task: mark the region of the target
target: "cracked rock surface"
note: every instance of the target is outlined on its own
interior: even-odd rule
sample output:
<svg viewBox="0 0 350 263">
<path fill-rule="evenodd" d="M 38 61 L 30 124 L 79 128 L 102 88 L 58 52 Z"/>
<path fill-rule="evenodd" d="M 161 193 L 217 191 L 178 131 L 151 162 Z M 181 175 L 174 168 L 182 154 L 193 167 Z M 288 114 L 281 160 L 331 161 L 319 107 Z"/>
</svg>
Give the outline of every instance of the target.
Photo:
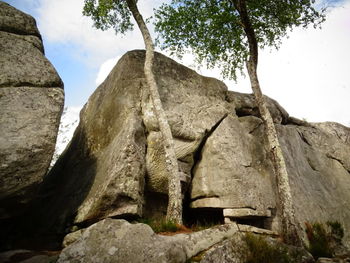
<svg viewBox="0 0 350 263">
<path fill-rule="evenodd" d="M 33 198 L 37 189 L 48 169 L 54 150 L 61 113 L 63 109 L 64 99 L 63 83 L 54 68 L 44 55 L 42 40 L 34 19 L 30 16 L 1 1 L 0 2 L 0 135 L 0 219 L 8 219 L 23 214 L 28 204 Z"/>
<path fill-rule="evenodd" d="M 128 218 L 145 215 L 152 217 L 155 213 L 164 213 L 166 207 L 167 179 L 164 175 L 162 140 L 152 108 L 143 72 L 144 52 L 136 50 L 125 53 L 108 77 L 93 94 L 81 112 L 81 120 L 71 143 L 58 161 L 45 181 L 41 190 L 44 199 L 38 201 L 37 221 L 41 228 L 54 228 L 58 231 L 70 232 L 71 225 L 86 226 L 108 217 Z M 279 233 L 279 221 L 277 195 L 274 174 L 264 138 L 264 128 L 251 95 L 228 91 L 223 82 L 202 76 L 191 70 L 156 52 L 154 70 L 162 102 L 168 118 L 175 141 L 175 149 L 179 164 L 184 191 L 192 209 L 242 209 L 252 215 L 269 218 L 269 229 Z M 274 100 L 267 98 L 280 138 L 288 168 L 296 214 L 301 228 L 306 221 L 340 221 L 348 234 L 350 227 L 350 178 L 349 174 L 350 160 L 349 128 L 333 124 L 309 124 L 292 117 Z M 350 242 L 347 233 L 344 241 Z"/>
</svg>

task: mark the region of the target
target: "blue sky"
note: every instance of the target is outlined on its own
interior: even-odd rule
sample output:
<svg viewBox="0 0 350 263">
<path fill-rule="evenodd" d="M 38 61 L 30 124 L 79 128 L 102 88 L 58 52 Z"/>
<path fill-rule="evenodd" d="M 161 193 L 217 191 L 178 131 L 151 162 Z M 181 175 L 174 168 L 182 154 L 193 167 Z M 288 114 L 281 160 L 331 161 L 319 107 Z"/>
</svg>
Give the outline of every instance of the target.
<svg viewBox="0 0 350 263">
<path fill-rule="evenodd" d="M 278 51 L 265 50 L 260 53 L 259 74 L 263 92 L 276 100 L 292 115 L 299 118 L 305 118 L 309 121 L 335 121 L 350 126 L 350 17 L 350 0 L 344 1 L 323 1 L 335 6 L 329 10 L 328 18 L 321 30 L 310 29 L 306 30 L 298 29 L 294 30 L 284 42 Z M 81 15 L 84 0 L 4 0 L 4 1 L 33 16 L 36 20 L 44 42 L 46 56 L 56 68 L 65 85 L 65 105 L 81 107 L 122 55 L 129 50 L 143 47 L 142 39 L 137 29 L 123 37 L 115 35 L 112 30 L 102 32 L 93 28 L 91 20 Z M 225 80 L 230 90 L 251 93 L 248 79 L 240 77 L 237 83 Z M 139 0 L 140 11 L 147 17 L 152 14 L 152 8 L 158 6 L 163 0 Z M 203 68 L 198 71 L 205 75 L 220 78 L 218 70 L 208 70 Z M 193 59 L 190 54 L 183 59 L 184 65 L 194 65 Z"/>
</svg>

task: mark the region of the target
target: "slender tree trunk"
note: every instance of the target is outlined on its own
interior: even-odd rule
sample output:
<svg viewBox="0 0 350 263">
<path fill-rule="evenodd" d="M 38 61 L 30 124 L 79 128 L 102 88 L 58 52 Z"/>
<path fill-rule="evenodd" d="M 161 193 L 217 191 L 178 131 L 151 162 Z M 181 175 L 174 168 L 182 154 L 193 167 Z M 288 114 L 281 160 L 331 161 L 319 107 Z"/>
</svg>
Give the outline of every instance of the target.
<svg viewBox="0 0 350 263">
<path fill-rule="evenodd" d="M 146 80 L 149 87 L 150 93 L 154 108 L 155 114 L 159 124 L 160 131 L 162 135 L 165 152 L 165 159 L 168 176 L 168 194 L 169 198 L 167 212 L 167 220 L 172 221 L 178 224 L 182 224 L 182 201 L 181 184 L 179 174 L 178 164 L 174 148 L 174 143 L 170 127 L 168 123 L 166 115 L 161 102 L 160 97 L 154 75 L 152 70 L 154 57 L 154 45 L 151 36 L 145 23 L 139 11 L 135 0 L 126 0 L 129 8 L 142 34 L 146 49 L 146 55 L 144 68 Z"/>
<path fill-rule="evenodd" d="M 247 62 L 247 68 L 252 88 L 259 111 L 265 125 L 265 130 L 269 148 L 271 151 L 273 158 L 272 162 L 274 167 L 276 178 L 280 209 L 282 228 L 283 235 L 285 242 L 294 245 L 301 246 L 302 244 L 297 229 L 293 204 L 287 169 L 281 148 L 278 138 L 277 132 L 270 113 L 267 107 L 266 101 L 262 93 L 258 79 L 257 71 L 258 57 L 258 47 L 254 29 L 251 24 L 248 14 L 245 0 L 231 0 L 231 1 L 240 14 L 241 21 L 248 39 L 250 56 Z"/>
</svg>

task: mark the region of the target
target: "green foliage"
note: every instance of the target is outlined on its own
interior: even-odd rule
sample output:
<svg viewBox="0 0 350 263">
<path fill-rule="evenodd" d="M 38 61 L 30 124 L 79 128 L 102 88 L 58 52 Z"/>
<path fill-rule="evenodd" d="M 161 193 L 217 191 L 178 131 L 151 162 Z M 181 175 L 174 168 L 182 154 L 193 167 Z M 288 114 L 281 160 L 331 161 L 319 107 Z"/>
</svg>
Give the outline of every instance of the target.
<svg viewBox="0 0 350 263">
<path fill-rule="evenodd" d="M 247 245 L 248 250 L 245 263 L 291 263 L 293 262 L 290 256 L 289 256 L 287 248 L 280 245 L 276 245 L 270 244 L 262 237 L 247 233 L 244 239 Z"/>
<path fill-rule="evenodd" d="M 327 223 L 326 223 L 330 228 L 331 233 L 330 233 L 333 238 L 337 243 L 341 243 L 342 239 L 344 236 L 344 230 L 340 222 L 336 221 L 327 221 Z"/>
<path fill-rule="evenodd" d="M 316 259 L 320 257 L 332 257 L 332 253 L 331 249 L 329 245 L 329 237 L 325 229 L 324 225 L 323 225 L 319 223 L 315 223 L 311 224 L 306 224 L 306 231 L 309 242 L 308 250 Z"/>
<path fill-rule="evenodd" d="M 233 4 L 236 0 L 224 0 L 220 1 L 210 0 L 172 0 L 171 4 L 163 4 L 155 13 L 156 22 L 155 20 L 156 30 L 161 34 L 156 43 L 161 43 L 161 48 L 167 49 L 173 53 L 181 56 L 190 48 L 197 56 L 198 62 L 206 62 L 209 68 L 216 66 L 221 68 L 223 76 L 236 79 L 237 70 L 242 71 L 243 66 L 249 55 L 248 42 L 238 13 Z M 315 27 L 325 20 L 324 10 L 318 11 L 312 6 L 313 0 L 286 1 L 282 0 L 252 0 L 246 2 L 249 16 L 260 48 L 271 46 L 278 48 L 281 43 L 282 38 L 286 36 L 287 32 L 297 26 L 301 26 L 306 27 L 311 24 Z"/>
<path fill-rule="evenodd" d="M 131 13 L 125 0 L 84 0 L 85 2 L 83 11 L 83 15 L 89 16 L 94 20 L 94 25 L 97 29 L 106 30 L 113 27 L 117 34 L 118 33 L 124 34 L 126 32 L 133 29 L 133 25 L 130 20 Z"/>
<path fill-rule="evenodd" d="M 202 221 L 198 221 L 195 223 L 190 225 L 190 229 L 195 232 L 200 231 L 207 229 L 208 229 L 217 225 L 221 223 L 214 222 L 210 222 L 205 220 L 200 220 Z"/>
<path fill-rule="evenodd" d="M 175 223 L 171 221 L 161 220 L 145 219 L 141 219 L 137 221 L 140 223 L 143 223 L 148 225 L 152 228 L 155 233 L 166 232 L 175 232 L 179 230 L 179 226 Z"/>
<path fill-rule="evenodd" d="M 332 257 L 334 254 L 334 250 L 337 245 L 341 244 L 341 241 L 344 235 L 344 231 L 343 228 L 339 222 L 333 222 L 329 221 L 325 224 L 316 222 L 311 224 L 309 223 L 305 223 L 306 227 L 306 232 L 309 242 L 308 250 L 316 259 L 320 257 Z"/>
</svg>

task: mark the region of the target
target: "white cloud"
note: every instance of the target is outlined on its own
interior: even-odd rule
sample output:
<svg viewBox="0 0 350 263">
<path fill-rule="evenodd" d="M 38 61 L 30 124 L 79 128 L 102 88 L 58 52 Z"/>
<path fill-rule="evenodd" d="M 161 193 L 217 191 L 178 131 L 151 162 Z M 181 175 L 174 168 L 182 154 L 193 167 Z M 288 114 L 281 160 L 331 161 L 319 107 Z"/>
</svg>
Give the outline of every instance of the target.
<svg viewBox="0 0 350 263">
<path fill-rule="evenodd" d="M 93 23 L 90 17 L 83 16 L 82 13 L 84 2 L 83 0 L 62 0 L 58 1 L 46 0 L 36 0 L 40 2 L 37 9 L 38 15 L 38 25 L 43 36 L 50 42 L 76 46 L 77 49 L 76 56 L 90 65 L 95 66 L 100 64 L 108 59 L 122 54 L 133 49 L 140 49 L 144 48 L 142 37 L 136 25 L 134 30 L 123 35 L 116 36 L 113 29 L 103 31 L 93 28 Z M 139 8 L 145 18 L 150 17 L 153 13 L 153 9 L 163 1 L 157 0 L 152 2 L 151 6 L 148 0 L 139 0 Z M 151 32 L 154 26 L 151 26 Z"/>
<path fill-rule="evenodd" d="M 311 27 L 306 30 L 298 28 L 289 34 L 289 38 L 285 39 L 279 50 L 266 50 L 260 51 L 258 72 L 263 93 L 275 99 L 293 116 L 306 119 L 313 122 L 328 121 L 335 121 L 350 126 L 350 54 L 349 50 L 350 44 L 350 0 L 341 5 L 331 9 L 321 30 Z M 224 80 L 230 90 L 251 93 L 250 82 L 248 77 L 239 76 L 236 84 L 234 81 Z M 213 77 L 220 78 L 220 71 L 216 69 L 209 70 L 204 67 L 197 71 L 204 75 Z M 182 61 L 182 63 L 193 68 L 193 58 L 187 54 Z"/>
<path fill-rule="evenodd" d="M 290 38 L 286 39 L 278 51 L 264 51 L 260 53 L 259 74 L 263 92 L 277 100 L 291 115 L 301 118 L 306 118 L 311 121 L 322 121 L 331 120 L 350 125 L 350 105 L 347 101 L 350 97 L 350 53 L 348 49 L 350 41 L 350 1 L 346 1 L 342 6 L 332 9 L 321 31 L 312 28 L 305 30 L 297 29 L 290 34 Z M 36 0 L 40 3 L 38 6 L 38 22 L 41 32 L 47 41 L 76 47 L 76 56 L 92 66 L 100 69 L 97 75 L 96 83 L 102 82 L 107 73 L 116 61 L 116 57 L 120 56 L 129 50 L 144 47 L 142 37 L 137 28 L 125 36 L 116 36 L 113 30 L 103 32 L 93 28 L 91 18 L 81 16 L 84 0 L 62 0 L 58 1 L 46 0 Z M 231 81 L 225 81 L 230 89 L 245 92 L 251 92 L 249 80 L 242 77 L 238 79 L 237 84 Z M 144 17 L 149 17 L 153 12 L 153 8 L 159 5 L 162 1 L 158 0 L 150 2 L 149 0 L 140 0 L 139 5 Z M 220 78 L 218 70 L 208 70 L 203 67 L 200 71 L 202 74 Z M 185 59 L 185 64 L 194 66 L 189 54 Z M 153 26 L 149 26 L 152 32 Z"/>
<path fill-rule="evenodd" d="M 101 84 L 106 78 L 117 62 L 120 58 L 120 56 L 106 60 L 104 63 L 103 62 L 99 69 L 95 82 L 97 86 Z"/>
<path fill-rule="evenodd" d="M 143 44 L 141 36 L 137 30 L 128 33 L 124 36 L 122 35 L 116 36 L 114 30 L 103 31 L 93 28 L 93 23 L 91 19 L 82 15 L 82 11 L 84 3 L 83 0 L 78 1 L 66 0 L 55 1 L 49 0 L 40 0 L 41 4 L 38 10 L 38 24 L 41 32 L 49 42 L 76 46 L 77 49 L 76 56 L 83 60 L 90 65 L 95 66 L 112 57 L 131 49 L 142 48 Z"/>
<path fill-rule="evenodd" d="M 262 87 L 265 93 L 279 101 L 281 105 L 285 107 L 290 114 L 300 118 L 305 118 L 310 121 L 323 121 L 332 120 L 348 125 L 350 124 L 350 105 L 348 101 L 350 97 L 350 54 L 348 51 L 350 44 L 350 2 L 348 1 L 343 6 L 332 9 L 328 15 L 326 22 L 322 25 L 322 30 L 316 30 L 312 28 L 305 30 L 297 29 L 290 34 L 290 38 L 285 40 L 282 45 L 280 50 L 271 52 L 265 51 L 261 53 L 260 60 L 260 68 L 259 73 Z"/>
</svg>

